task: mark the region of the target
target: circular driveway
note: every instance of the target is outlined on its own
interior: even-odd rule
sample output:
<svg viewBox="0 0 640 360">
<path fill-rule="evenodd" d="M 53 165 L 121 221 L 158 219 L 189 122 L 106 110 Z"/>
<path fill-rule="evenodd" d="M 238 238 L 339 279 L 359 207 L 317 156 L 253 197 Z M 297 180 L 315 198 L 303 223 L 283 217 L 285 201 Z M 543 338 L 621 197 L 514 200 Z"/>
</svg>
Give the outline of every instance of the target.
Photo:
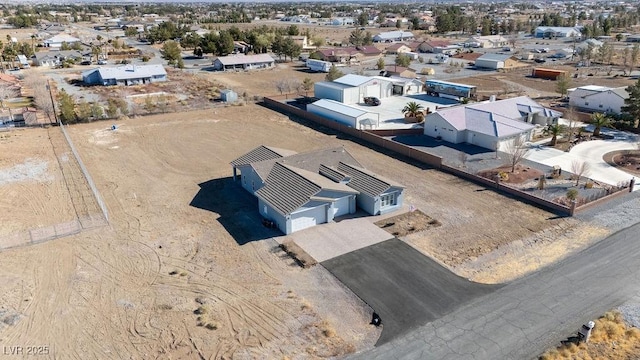
<svg viewBox="0 0 640 360">
<path fill-rule="evenodd" d="M 568 152 L 546 147 L 535 147 L 527 154 L 526 158 L 532 161 L 541 163 L 550 166 L 559 165 L 563 170 L 571 172 L 572 164 L 575 161 L 585 161 L 589 166 L 589 173 L 584 175 L 598 182 L 614 185 L 623 182 L 627 182 L 633 178 L 633 175 L 618 169 L 605 162 L 603 158 L 605 154 L 613 151 L 637 149 L 637 141 L 635 135 L 611 130 L 603 130 L 602 133 L 614 136 L 614 139 L 608 140 L 593 140 L 583 142 L 575 146 Z M 636 191 L 639 187 L 634 187 Z"/>
</svg>

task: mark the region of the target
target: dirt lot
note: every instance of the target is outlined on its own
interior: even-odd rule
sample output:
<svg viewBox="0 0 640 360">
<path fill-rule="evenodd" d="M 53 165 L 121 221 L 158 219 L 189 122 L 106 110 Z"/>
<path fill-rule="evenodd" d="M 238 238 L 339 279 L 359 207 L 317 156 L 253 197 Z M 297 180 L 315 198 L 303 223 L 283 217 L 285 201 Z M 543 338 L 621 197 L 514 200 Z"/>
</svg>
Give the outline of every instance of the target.
<svg viewBox="0 0 640 360">
<path fill-rule="evenodd" d="M 459 266 L 463 274 L 496 281 L 496 271 L 513 276 L 515 267 L 530 269 L 519 261 L 488 267 L 493 277 L 483 272 L 483 267 L 463 266 L 474 259 L 542 231 L 577 227 L 575 220 L 558 218 L 544 211 L 435 170 L 416 167 L 360 145 L 318 132 L 259 106 L 251 105 L 193 112 L 150 116 L 118 122 L 118 131 L 107 130 L 111 123 L 80 124 L 69 130 L 109 209 L 111 226 L 35 246 L 0 252 L 0 318 L 0 334 L 4 345 L 48 345 L 56 357 L 116 359 L 121 358 L 325 358 L 370 348 L 379 337 L 379 330 L 369 325 L 371 310 L 320 266 L 302 269 L 270 240 L 252 241 L 240 246 L 228 231 L 220 214 L 228 210 L 224 201 L 218 204 L 218 213 L 190 206 L 202 183 L 212 180 L 227 181 L 231 174 L 230 161 L 261 143 L 298 151 L 343 145 L 368 169 L 406 185 L 406 205 L 412 205 L 443 225 L 406 236 L 407 242 L 452 267 Z M 46 136 L 46 129 L 25 130 L 20 154 L 46 159 L 52 155 L 26 145 Z M 248 215 L 237 213 L 230 216 L 243 228 L 262 225 L 243 221 Z M 36 194 L 40 204 L 65 200 Z M 20 220 L 26 224 L 38 222 L 25 211 Z M 564 248 L 554 248 L 556 258 Z"/>
<path fill-rule="evenodd" d="M 0 229 L 0 248 L 5 247 L 1 237 L 41 227 L 74 220 L 75 212 L 63 177 L 46 130 L 40 130 L 32 131 L 28 129 L 11 131 L 0 131 L 0 200 L 0 213 L 3 214 Z"/>
<path fill-rule="evenodd" d="M 270 69 L 259 71 L 235 72 L 202 72 L 199 75 L 216 82 L 222 84 L 226 87 L 232 89 L 241 95 L 245 92 L 251 97 L 256 96 L 263 96 L 280 95 L 275 85 L 279 81 L 283 79 L 296 80 L 301 83 L 307 77 L 315 82 L 324 81 L 326 74 L 320 73 L 308 72 L 301 62 L 289 62 L 287 63 L 278 63 L 274 69 Z M 312 95 L 312 89 L 308 95 Z"/>
<path fill-rule="evenodd" d="M 488 95 L 501 95 L 507 93 L 517 93 L 520 91 L 519 95 L 528 95 L 535 98 L 542 97 L 560 97 L 560 94 L 556 92 L 556 82 L 552 80 L 533 78 L 530 75 L 533 68 L 527 68 L 514 71 L 501 73 L 493 73 L 486 75 L 455 79 L 455 82 L 478 86 L 479 94 Z M 580 68 L 578 78 L 571 78 L 569 88 L 596 84 L 602 86 L 616 87 L 633 85 L 636 82 L 626 77 L 614 76 L 620 72 L 615 71 L 609 76 L 604 71 L 596 72 L 594 68 Z M 555 66 L 542 64 L 540 67 L 564 70 L 571 74 L 576 74 L 576 68 L 571 66 Z M 586 76 L 589 74 L 594 74 L 594 76 Z"/>
</svg>

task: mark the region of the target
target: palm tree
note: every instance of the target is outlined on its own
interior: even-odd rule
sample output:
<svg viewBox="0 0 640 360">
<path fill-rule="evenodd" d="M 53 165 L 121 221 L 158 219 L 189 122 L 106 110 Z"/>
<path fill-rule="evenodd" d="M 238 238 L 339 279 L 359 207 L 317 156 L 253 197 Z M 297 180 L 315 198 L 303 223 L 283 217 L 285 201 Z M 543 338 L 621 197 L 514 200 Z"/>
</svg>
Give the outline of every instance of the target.
<svg viewBox="0 0 640 360">
<path fill-rule="evenodd" d="M 34 41 L 35 43 L 36 36 L 37 35 L 33 34 L 31 36 L 31 43 L 32 51 L 35 55 L 35 46 Z"/>
<path fill-rule="evenodd" d="M 611 125 L 611 121 L 605 114 L 601 113 L 594 113 L 591 117 L 592 124 L 595 126 L 593 133 L 593 136 L 596 137 L 600 136 L 600 132 L 602 127 L 605 127 Z"/>
<path fill-rule="evenodd" d="M 555 146 L 557 143 L 557 136 L 561 134 L 563 130 L 562 126 L 558 124 L 549 124 L 544 130 L 544 134 L 547 135 L 552 135 L 552 140 L 551 138 L 550 146 Z"/>
<path fill-rule="evenodd" d="M 407 117 L 418 117 L 422 115 L 423 115 L 423 106 L 415 102 L 408 102 L 402 110 L 403 114 Z"/>
</svg>

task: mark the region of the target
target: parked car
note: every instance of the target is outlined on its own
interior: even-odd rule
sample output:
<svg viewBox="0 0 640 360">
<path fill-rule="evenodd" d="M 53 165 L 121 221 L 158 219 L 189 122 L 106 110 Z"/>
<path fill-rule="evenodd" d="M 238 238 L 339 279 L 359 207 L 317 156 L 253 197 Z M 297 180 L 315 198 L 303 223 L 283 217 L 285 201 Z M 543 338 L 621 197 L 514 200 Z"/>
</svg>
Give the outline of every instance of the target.
<svg viewBox="0 0 640 360">
<path fill-rule="evenodd" d="M 107 61 L 105 60 L 100 60 L 96 63 L 99 65 L 107 65 Z"/>
<path fill-rule="evenodd" d="M 546 61 L 545 59 L 541 58 L 536 58 L 534 61 L 537 63 L 545 63 Z"/>
<path fill-rule="evenodd" d="M 364 103 L 367 105 L 374 106 L 378 106 L 381 104 L 380 100 L 376 97 L 365 97 L 364 99 Z"/>
<path fill-rule="evenodd" d="M 91 65 L 91 61 L 90 60 L 86 60 L 84 61 L 83 61 L 79 64 L 82 65 Z"/>
</svg>

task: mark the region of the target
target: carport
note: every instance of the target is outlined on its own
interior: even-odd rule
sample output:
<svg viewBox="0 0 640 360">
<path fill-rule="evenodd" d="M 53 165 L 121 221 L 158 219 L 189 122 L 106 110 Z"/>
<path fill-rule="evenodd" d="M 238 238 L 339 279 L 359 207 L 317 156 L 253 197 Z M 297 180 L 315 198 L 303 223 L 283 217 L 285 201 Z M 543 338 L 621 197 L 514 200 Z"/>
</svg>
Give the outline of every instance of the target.
<svg viewBox="0 0 640 360">
<path fill-rule="evenodd" d="M 474 283 L 456 275 L 433 260 L 398 239 L 390 239 L 320 263 L 380 315 L 383 325 L 383 331 L 376 345 L 384 344 L 416 328 L 441 317 L 468 302 L 498 289 L 503 285 L 487 285 Z"/>
</svg>

